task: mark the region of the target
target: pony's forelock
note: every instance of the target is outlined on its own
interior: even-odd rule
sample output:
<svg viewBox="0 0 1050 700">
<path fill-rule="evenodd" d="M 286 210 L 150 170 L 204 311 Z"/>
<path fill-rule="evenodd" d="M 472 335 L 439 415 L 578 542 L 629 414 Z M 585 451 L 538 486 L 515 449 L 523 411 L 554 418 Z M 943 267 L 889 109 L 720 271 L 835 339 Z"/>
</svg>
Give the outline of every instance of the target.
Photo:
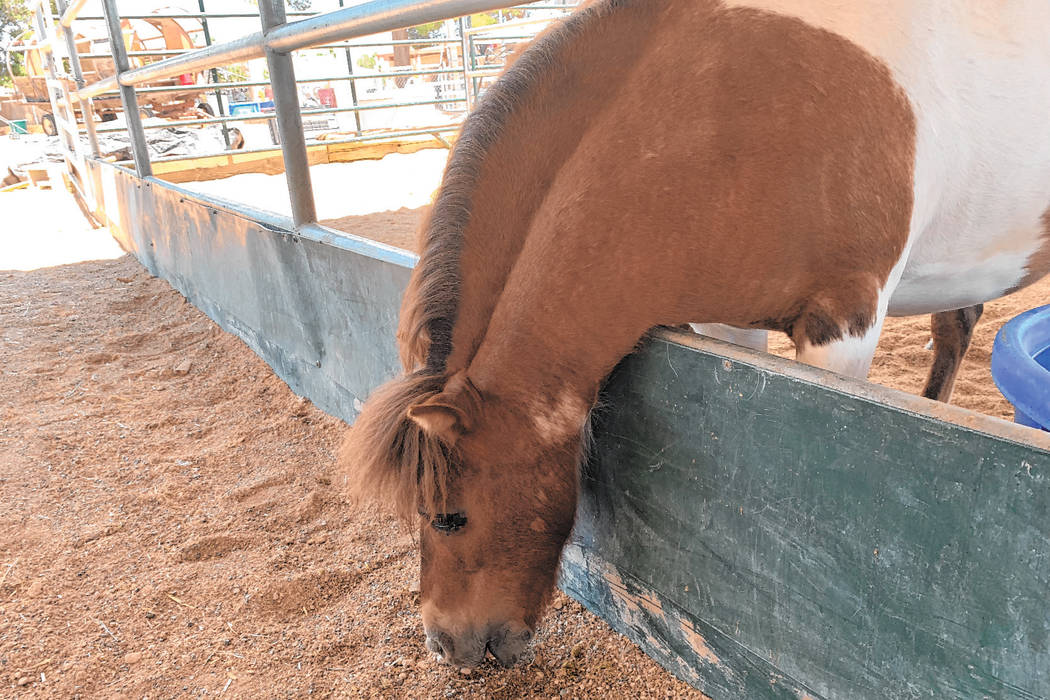
<svg viewBox="0 0 1050 700">
<path fill-rule="evenodd" d="M 373 393 L 363 410 L 345 436 L 338 453 L 338 465 L 348 473 L 348 487 L 350 498 L 374 501 L 389 509 L 408 523 L 420 512 L 435 514 L 444 512 L 448 479 L 454 464 L 454 449 L 427 433 L 407 415 L 408 408 L 440 392 L 446 380 L 443 376 L 422 371 L 410 374 L 389 382 Z"/>
</svg>

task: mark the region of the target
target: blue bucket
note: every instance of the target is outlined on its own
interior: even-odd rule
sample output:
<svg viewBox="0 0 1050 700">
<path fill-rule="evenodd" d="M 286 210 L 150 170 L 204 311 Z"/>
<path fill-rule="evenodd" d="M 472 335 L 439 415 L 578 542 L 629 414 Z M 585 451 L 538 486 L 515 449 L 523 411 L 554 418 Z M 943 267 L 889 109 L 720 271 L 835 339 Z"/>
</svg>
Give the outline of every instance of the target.
<svg viewBox="0 0 1050 700">
<path fill-rule="evenodd" d="M 993 349 L 991 367 L 993 378 L 1000 391 L 1015 408 L 1015 423 L 1050 431 L 1050 304 L 1026 312 L 1017 316 L 1004 325 L 997 335 Z"/>
</svg>

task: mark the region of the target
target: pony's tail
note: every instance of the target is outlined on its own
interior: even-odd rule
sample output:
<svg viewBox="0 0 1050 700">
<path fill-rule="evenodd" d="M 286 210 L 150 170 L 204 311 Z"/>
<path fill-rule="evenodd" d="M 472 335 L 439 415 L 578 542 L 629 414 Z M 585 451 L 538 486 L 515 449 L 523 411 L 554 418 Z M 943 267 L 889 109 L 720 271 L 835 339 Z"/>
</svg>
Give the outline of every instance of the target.
<svg viewBox="0 0 1050 700">
<path fill-rule="evenodd" d="M 375 391 L 369 399 L 352 427 L 348 430 L 338 451 L 337 463 L 348 475 L 348 490 L 351 498 L 375 501 L 390 508 L 402 519 L 409 521 L 419 512 L 435 514 L 445 511 L 446 484 L 453 461 L 453 449 L 426 433 L 419 425 L 407 416 L 408 408 L 440 393 L 447 378 L 437 374 L 420 371 L 392 380 Z"/>
</svg>

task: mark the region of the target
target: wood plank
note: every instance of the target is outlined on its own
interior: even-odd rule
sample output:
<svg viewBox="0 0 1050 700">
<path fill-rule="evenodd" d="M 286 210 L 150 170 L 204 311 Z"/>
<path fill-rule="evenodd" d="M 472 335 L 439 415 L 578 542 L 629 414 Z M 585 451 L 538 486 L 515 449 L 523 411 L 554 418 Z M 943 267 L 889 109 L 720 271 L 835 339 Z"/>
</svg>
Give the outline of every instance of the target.
<svg viewBox="0 0 1050 700">
<path fill-rule="evenodd" d="M 226 330 L 238 336 L 268 363 L 297 394 L 309 397 L 319 408 L 351 422 L 361 404 L 378 384 L 395 375 L 400 368 L 394 334 L 402 295 L 411 269 L 305 237 L 273 223 L 261 224 L 252 219 L 198 203 L 161 183 L 142 186 L 132 173 L 109 165 L 90 162 L 89 167 L 103 196 L 106 219 L 114 237 L 152 273 L 166 280 Z"/>
<path fill-rule="evenodd" d="M 154 175 L 168 182 L 179 183 L 217 179 L 245 173 L 279 174 L 285 171 L 280 149 L 276 147 L 262 151 L 251 151 L 158 162 L 153 163 Z M 408 154 L 431 148 L 447 148 L 446 144 L 436 138 L 420 137 L 416 138 L 361 142 L 323 143 L 308 146 L 308 160 L 311 165 L 333 162 L 347 162 L 380 159 L 393 153 Z"/>
<path fill-rule="evenodd" d="M 252 151 L 159 162 L 153 164 L 154 175 L 168 182 L 177 183 L 212 180 L 245 173 L 279 174 L 284 172 L 283 157 L 279 148 L 263 151 Z M 308 161 L 312 165 L 328 162 L 328 149 L 323 145 L 308 146 Z"/>
<path fill-rule="evenodd" d="M 625 361 L 610 380 L 596 424 L 594 457 L 584 470 L 577 530 L 563 560 L 562 586 L 676 673 L 715 698 L 762 697 L 893 698 L 922 697 L 1049 697 L 1050 688 L 1050 440 L 1041 433 L 982 416 L 709 341 L 688 348 L 665 335 Z M 990 433 L 940 418 L 957 417 Z"/>
<path fill-rule="evenodd" d="M 413 140 L 398 139 L 386 141 L 330 144 L 329 149 L 329 157 L 331 162 L 349 162 L 370 159 L 379 159 L 394 153 L 408 154 L 431 148 L 446 148 L 446 144 L 435 138 L 422 138 Z"/>
</svg>

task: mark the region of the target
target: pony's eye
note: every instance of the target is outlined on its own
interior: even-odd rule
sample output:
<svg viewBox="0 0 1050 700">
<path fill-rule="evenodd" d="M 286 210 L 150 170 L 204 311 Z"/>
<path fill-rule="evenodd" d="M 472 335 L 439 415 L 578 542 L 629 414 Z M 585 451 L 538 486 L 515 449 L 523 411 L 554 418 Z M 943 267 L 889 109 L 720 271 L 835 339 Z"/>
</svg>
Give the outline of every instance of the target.
<svg viewBox="0 0 1050 700">
<path fill-rule="evenodd" d="M 446 534 L 450 534 L 459 530 L 467 524 L 467 517 L 461 513 L 454 512 L 452 513 L 446 513 L 438 514 L 430 521 L 433 528 Z"/>
</svg>

